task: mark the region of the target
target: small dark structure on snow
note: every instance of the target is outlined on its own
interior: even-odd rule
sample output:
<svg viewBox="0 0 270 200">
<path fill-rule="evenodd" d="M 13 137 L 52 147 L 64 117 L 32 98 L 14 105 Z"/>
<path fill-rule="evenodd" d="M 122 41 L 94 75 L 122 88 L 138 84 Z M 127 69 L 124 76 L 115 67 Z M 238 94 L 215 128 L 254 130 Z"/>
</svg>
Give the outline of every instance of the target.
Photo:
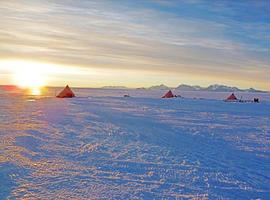
<svg viewBox="0 0 270 200">
<path fill-rule="evenodd" d="M 75 95 L 68 85 L 55 97 L 60 98 L 71 98 L 75 97 Z"/>
<path fill-rule="evenodd" d="M 170 90 L 161 98 L 173 98 L 177 96 L 173 94 L 171 90 Z"/>
<path fill-rule="evenodd" d="M 254 102 L 257 103 L 259 103 L 259 98 L 254 98 Z"/>
<path fill-rule="evenodd" d="M 233 92 L 229 97 L 226 97 L 228 98 L 224 101 L 230 102 L 234 102 L 239 101 L 235 95 L 234 94 Z"/>
</svg>

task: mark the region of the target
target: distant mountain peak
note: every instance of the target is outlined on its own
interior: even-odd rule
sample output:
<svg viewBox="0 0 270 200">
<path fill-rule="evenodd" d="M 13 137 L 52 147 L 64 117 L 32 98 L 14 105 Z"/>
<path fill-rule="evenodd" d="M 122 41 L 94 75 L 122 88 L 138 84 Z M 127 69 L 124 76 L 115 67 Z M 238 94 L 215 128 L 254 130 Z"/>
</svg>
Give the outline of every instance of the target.
<svg viewBox="0 0 270 200">
<path fill-rule="evenodd" d="M 102 89 L 129 89 L 127 87 L 123 86 L 106 86 L 102 87 Z"/>
<path fill-rule="evenodd" d="M 171 88 L 163 84 L 159 85 L 153 86 L 148 89 L 152 90 L 166 90 L 171 89 Z"/>
<path fill-rule="evenodd" d="M 182 84 L 180 85 L 176 88 L 174 88 L 180 90 L 185 91 L 198 91 L 202 89 L 202 87 L 198 86 L 191 86 L 186 84 Z"/>
<path fill-rule="evenodd" d="M 192 86 L 184 84 L 180 84 L 176 89 L 184 91 L 204 91 L 221 92 L 264 92 L 264 91 L 253 89 L 255 88 L 244 89 L 240 89 L 237 87 L 228 86 L 220 84 L 214 84 L 210 85 L 207 87 L 196 86 Z"/>
<path fill-rule="evenodd" d="M 204 88 L 208 91 L 227 92 L 244 91 L 236 87 L 227 86 L 225 85 L 214 84 L 212 85 L 211 85 L 206 88 Z"/>
</svg>

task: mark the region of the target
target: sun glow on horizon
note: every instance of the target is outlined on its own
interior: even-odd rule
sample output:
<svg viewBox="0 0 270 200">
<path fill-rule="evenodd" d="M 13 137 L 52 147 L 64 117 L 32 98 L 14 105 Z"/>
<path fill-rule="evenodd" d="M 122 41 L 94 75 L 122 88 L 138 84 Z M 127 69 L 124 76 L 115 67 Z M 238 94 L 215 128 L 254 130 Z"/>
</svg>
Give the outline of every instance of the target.
<svg viewBox="0 0 270 200">
<path fill-rule="evenodd" d="M 0 60 L 0 69 L 7 71 L 10 75 L 10 79 L 11 83 L 23 89 L 25 89 L 32 95 L 39 95 L 42 93 L 43 89 L 46 85 L 50 85 L 55 79 L 55 77 L 61 77 L 64 75 L 79 75 L 88 73 L 88 72 L 78 67 L 72 66 L 67 66 L 59 65 L 51 63 L 45 63 L 36 61 L 24 60 Z M 63 84 L 68 84 L 67 82 Z"/>
<path fill-rule="evenodd" d="M 10 72 L 12 76 L 12 83 L 17 86 L 23 88 L 35 88 L 44 86 L 47 82 L 48 75 L 47 71 L 45 67 L 38 63 L 26 61 L 9 60 L 11 61 L 3 61 L 1 62 L 2 68 L 3 68 Z"/>
<path fill-rule="evenodd" d="M 44 86 L 64 86 L 68 84 L 72 86 L 81 87 L 102 87 L 108 85 L 121 85 L 133 88 L 144 87 L 149 87 L 163 83 L 164 84 L 172 87 L 176 87 L 180 84 L 183 84 L 207 86 L 217 82 L 217 76 L 208 75 L 206 81 L 205 76 L 201 76 L 196 73 L 185 73 L 184 71 L 180 73 L 167 71 L 155 71 L 138 69 L 106 68 L 99 68 L 95 66 L 85 66 L 54 63 L 52 62 L 45 62 L 37 60 L 11 59 L 0 59 L 0 76 L 2 83 L 14 85 L 25 90 L 28 94 L 35 95 L 39 95 L 44 94 Z M 224 75 L 218 77 L 218 83 L 226 85 L 234 85 L 242 88 L 255 87 L 258 89 L 267 90 L 269 86 L 263 82 L 257 82 L 256 85 L 250 85 L 250 80 L 239 80 L 235 81 Z M 121 74 L 121 79 L 119 79 L 119 74 Z"/>
<path fill-rule="evenodd" d="M 32 62 L 16 61 L 9 61 L 5 63 L 5 67 L 8 67 L 9 70 L 11 70 L 12 76 L 12 80 L 13 84 L 21 88 L 29 90 L 31 95 L 41 95 L 41 89 L 46 85 L 48 77 L 48 75 L 45 70 L 41 66 L 36 63 Z"/>
<path fill-rule="evenodd" d="M 14 72 L 13 76 L 13 80 L 16 85 L 23 88 L 35 88 L 44 86 L 46 83 L 46 74 L 42 73 L 43 72 L 35 67 L 29 66 L 23 66 L 22 69 L 18 69 Z"/>
</svg>

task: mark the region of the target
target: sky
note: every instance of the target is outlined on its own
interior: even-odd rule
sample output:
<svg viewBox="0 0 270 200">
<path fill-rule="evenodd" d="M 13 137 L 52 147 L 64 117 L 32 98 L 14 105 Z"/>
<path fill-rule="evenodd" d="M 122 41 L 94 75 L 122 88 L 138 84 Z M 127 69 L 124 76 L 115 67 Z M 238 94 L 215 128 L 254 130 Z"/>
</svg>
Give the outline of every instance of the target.
<svg viewBox="0 0 270 200">
<path fill-rule="evenodd" d="M 181 0 L 135 0 L 106 0 L 75 0 L 12 0 L 6 1 L 0 0 L 0 84 L 16 84 L 18 73 L 28 79 L 32 77 L 39 77 L 34 73 L 46 74 L 46 80 L 44 84 L 57 86 L 66 85 L 81 87 L 96 87 L 112 85 L 122 85 L 130 87 L 147 87 L 152 85 L 163 84 L 174 86 L 181 84 L 199 85 L 204 86 L 217 83 L 246 88 L 252 87 L 270 91 L 270 1 L 254 0 L 223 1 Z"/>
</svg>

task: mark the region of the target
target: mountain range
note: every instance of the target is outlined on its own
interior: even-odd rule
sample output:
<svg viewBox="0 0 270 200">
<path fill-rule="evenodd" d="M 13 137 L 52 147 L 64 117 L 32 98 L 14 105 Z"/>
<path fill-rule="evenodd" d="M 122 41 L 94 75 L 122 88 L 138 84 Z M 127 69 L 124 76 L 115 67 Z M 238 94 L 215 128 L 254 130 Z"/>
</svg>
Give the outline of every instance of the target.
<svg viewBox="0 0 270 200">
<path fill-rule="evenodd" d="M 140 88 L 136 88 L 136 89 L 145 90 L 168 90 L 173 89 L 183 91 L 202 91 L 221 92 L 265 92 L 267 91 L 258 90 L 253 88 L 245 89 L 241 89 L 237 87 L 228 86 L 224 85 L 216 84 L 210 85 L 207 87 L 203 87 L 196 85 L 190 86 L 192 85 L 182 84 L 177 87 L 169 87 L 163 84 L 159 85 L 157 85 L 146 88 L 144 87 Z M 104 89 L 129 89 L 128 87 L 122 86 L 105 86 L 101 88 Z"/>
<path fill-rule="evenodd" d="M 128 87 L 122 86 L 106 86 L 102 87 L 102 89 L 128 89 Z"/>
<path fill-rule="evenodd" d="M 182 91 L 204 91 L 221 92 L 266 92 L 264 91 L 258 90 L 253 88 L 245 89 L 240 89 L 236 87 L 234 87 L 223 85 L 216 84 L 210 85 L 207 87 L 203 87 L 195 85 L 195 86 L 188 85 L 184 84 L 182 84 L 175 88 L 169 87 L 163 84 L 155 86 L 153 86 L 147 89 L 163 90 L 174 89 Z"/>
</svg>

